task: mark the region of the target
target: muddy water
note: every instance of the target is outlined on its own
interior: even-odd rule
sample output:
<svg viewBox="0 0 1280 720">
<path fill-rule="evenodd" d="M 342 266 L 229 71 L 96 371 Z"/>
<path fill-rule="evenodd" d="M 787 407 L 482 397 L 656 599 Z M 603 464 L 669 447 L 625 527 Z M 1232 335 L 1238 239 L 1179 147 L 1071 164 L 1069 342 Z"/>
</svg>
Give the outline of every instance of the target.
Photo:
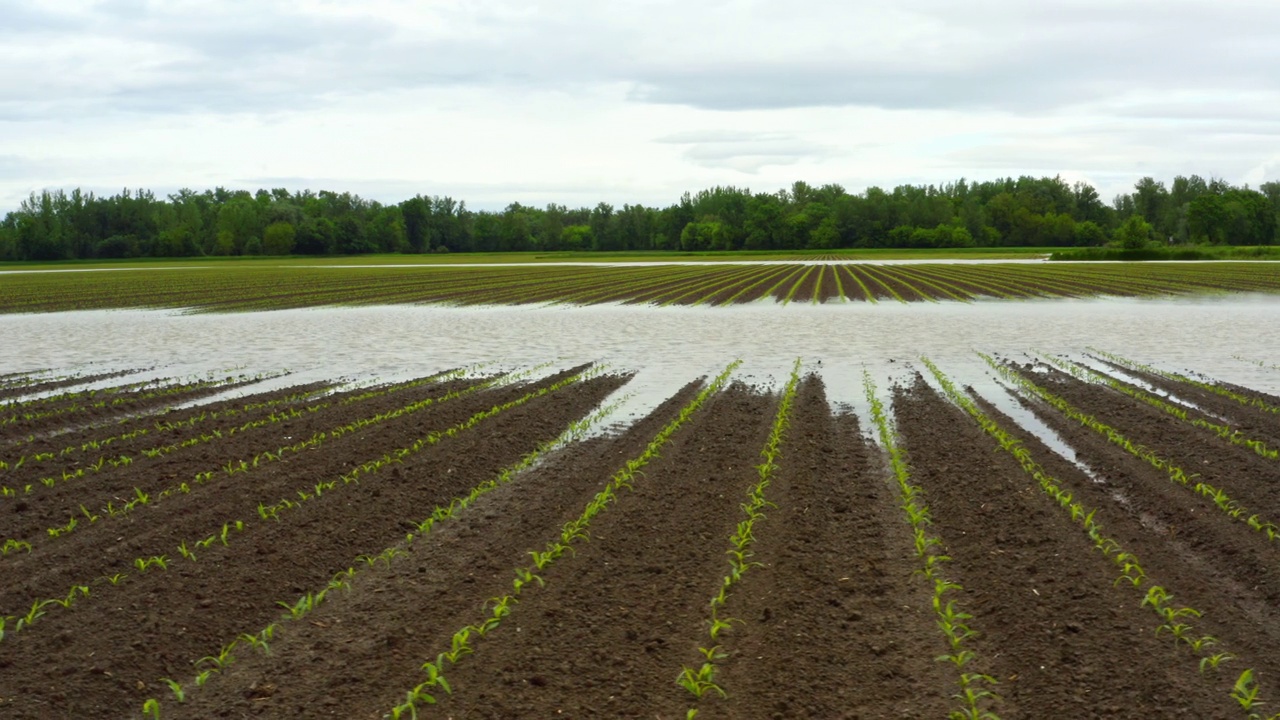
<svg viewBox="0 0 1280 720">
<path fill-rule="evenodd" d="M 695 376 L 719 371 L 732 359 L 743 358 L 743 378 L 769 384 L 784 378 L 797 355 L 824 376 L 833 400 L 861 407 L 863 367 L 882 385 L 906 375 L 913 359 L 926 354 L 959 382 L 975 385 L 982 392 L 996 390 L 974 349 L 1015 357 L 1034 350 L 1077 356 L 1091 346 L 1172 370 L 1191 369 L 1264 391 L 1280 393 L 1280 372 L 1232 356 L 1280 358 L 1280 298 L 1238 295 L 1213 298 L 1153 299 L 1089 299 L 1013 302 L 878 304 L 852 303 L 779 306 L 768 302 L 721 308 L 706 307 L 568 306 L 474 307 L 406 306 L 308 309 L 225 315 L 186 315 L 170 311 L 99 311 L 0 316 L 0 373 L 37 368 L 102 369 L 153 367 L 176 376 L 234 368 L 249 373 L 291 369 L 297 382 L 340 377 L 392 379 L 488 361 L 499 367 L 523 367 L 550 360 L 561 366 L 597 359 L 640 374 L 628 387 L 644 405 L 647 397 L 664 397 Z"/>
</svg>

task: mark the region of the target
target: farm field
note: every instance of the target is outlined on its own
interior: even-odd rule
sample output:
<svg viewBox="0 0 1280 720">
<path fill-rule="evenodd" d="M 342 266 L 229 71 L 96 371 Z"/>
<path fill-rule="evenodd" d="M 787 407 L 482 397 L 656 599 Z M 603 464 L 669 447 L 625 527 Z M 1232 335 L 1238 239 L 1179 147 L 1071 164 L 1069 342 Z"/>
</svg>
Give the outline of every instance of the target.
<svg viewBox="0 0 1280 720">
<path fill-rule="evenodd" d="M 637 412 L 629 399 L 654 392 L 640 374 L 598 363 L 532 365 L 505 372 L 480 359 L 378 383 L 284 372 L 165 375 L 165 368 L 0 368 L 0 716 L 215 718 L 550 717 L 723 718 L 1081 717 L 1266 718 L 1280 700 L 1280 581 L 1273 577 L 1280 540 L 1280 396 L 1212 378 L 1213 366 L 1175 372 L 1149 358 L 1080 347 L 1077 352 L 974 353 L 912 358 L 896 367 L 796 360 L 771 380 L 726 356 L 709 372 L 677 373 Z M 1262 379 L 1280 372 L 1273 360 L 1240 359 Z"/>
<path fill-rule="evenodd" d="M 434 265 L 580 263 L 630 263 L 756 261 L 775 262 L 917 260 L 998 260 L 1046 258 L 1060 248 L 1036 247 L 925 249 L 873 248 L 818 251 L 681 251 L 608 252 L 596 251 L 427 253 L 415 254 L 372 254 L 333 256 L 207 256 L 196 259 L 152 258 L 81 260 L 48 262 L 33 261 L 0 262 L 0 268 L 20 270 L 94 269 L 140 267 L 180 267 L 220 265 L 268 266 Z"/>
<path fill-rule="evenodd" d="M 720 306 L 771 300 L 783 304 L 867 303 L 1001 299 L 1051 299 L 1105 297 L 1158 297 L 1280 292 L 1280 265 L 1262 262 L 1148 263 L 1144 264 L 999 262 L 886 264 L 863 262 L 734 262 L 703 263 L 663 264 L 578 264 L 340 266 L 270 265 L 258 263 L 195 264 L 75 271 L 7 271 L 0 275 L 0 314 L 115 308 L 180 308 L 198 311 L 248 311 L 336 305 L 439 304 L 461 305 L 594 304 L 639 304 L 655 306 Z"/>
</svg>

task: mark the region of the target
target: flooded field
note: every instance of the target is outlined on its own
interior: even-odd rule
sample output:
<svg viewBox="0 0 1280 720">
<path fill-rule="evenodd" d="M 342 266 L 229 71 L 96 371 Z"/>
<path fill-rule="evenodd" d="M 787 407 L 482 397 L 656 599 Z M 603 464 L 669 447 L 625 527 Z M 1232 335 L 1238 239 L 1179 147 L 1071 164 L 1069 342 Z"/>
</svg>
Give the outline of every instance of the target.
<svg viewBox="0 0 1280 720">
<path fill-rule="evenodd" d="M 1231 295 L 1207 298 L 1107 299 L 1018 302 L 789 305 L 758 303 L 730 307 L 538 306 L 316 308 L 254 313 L 188 315 L 177 311 L 96 311 L 0 316 L 0 372 L 71 367 L 126 369 L 155 366 L 170 374 L 201 373 L 236 367 L 251 373 L 289 370 L 302 379 L 330 379 L 341 376 L 410 377 L 438 369 L 487 362 L 525 366 L 551 361 L 569 364 L 603 362 L 640 374 L 635 385 L 655 387 L 655 394 L 664 397 L 685 382 L 741 357 L 746 373 L 763 379 L 781 377 L 798 355 L 816 368 L 821 363 L 829 392 L 838 403 L 860 399 L 861 367 L 886 376 L 920 355 L 979 371 L 981 364 L 972 351 L 1078 353 L 1089 347 L 1118 351 L 1175 369 L 1195 368 L 1234 383 L 1280 393 L 1280 377 L 1248 360 L 1280 359 L 1280 323 L 1275 322 L 1280 301 L 1267 295 Z M 966 383 L 980 379 L 963 372 Z"/>
<path fill-rule="evenodd" d="M 1240 718 L 1241 699 L 1280 701 L 1280 587 L 1270 570 L 1280 559 L 1280 324 L 1274 295 L 1232 295 L 1208 298 L 642 307 L 632 305 L 320 308 L 233 314 L 122 310 L 0 316 L 0 711 L 0 717 L 520 718 L 567 717 L 758 718 L 1047 717 L 1069 706 L 1076 717 Z"/>
</svg>

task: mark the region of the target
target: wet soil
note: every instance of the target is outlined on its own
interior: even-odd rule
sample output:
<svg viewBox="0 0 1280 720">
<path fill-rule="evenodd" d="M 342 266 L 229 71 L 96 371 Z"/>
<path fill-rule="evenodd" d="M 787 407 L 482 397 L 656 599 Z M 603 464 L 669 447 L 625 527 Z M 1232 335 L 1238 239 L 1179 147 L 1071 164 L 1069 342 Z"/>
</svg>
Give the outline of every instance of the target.
<svg viewBox="0 0 1280 720">
<path fill-rule="evenodd" d="M 797 393 L 794 418 L 785 440 L 780 466 L 766 494 L 774 505 L 756 530 L 755 561 L 763 565 L 748 574 L 726 604 L 726 615 L 741 619 L 721 643 L 726 654 L 718 680 L 729 697 L 708 697 L 694 705 L 704 715 L 739 718 L 858 718 L 945 717 L 947 679 L 944 666 L 932 660 L 942 646 L 933 628 L 926 584 L 915 576 L 909 526 L 897 508 L 897 494 L 879 452 L 862 438 L 855 416 L 831 413 L 821 379 L 810 375 Z M 697 658 L 696 648 L 687 647 L 689 665 Z"/>
<path fill-rule="evenodd" d="M 1111 584 L 1118 572 L 1081 530 L 1016 462 L 959 409 L 942 398 L 920 379 L 911 386 L 895 390 L 894 409 L 915 482 L 921 486 L 945 554 L 951 558 L 942 573 L 964 589 L 950 596 L 974 618 L 967 623 L 980 634 L 971 644 L 978 656 L 974 666 L 996 677 L 1000 699 L 993 708 L 1000 717 L 1043 717 L 1070 707 L 1074 717 L 1228 717 L 1229 706 L 1202 693 L 1189 697 L 1185 688 L 1199 684 L 1195 660 L 1188 660 L 1169 639 L 1156 637 L 1154 615 L 1140 606 L 1135 592 Z"/>
<path fill-rule="evenodd" d="M 616 375 L 579 383 L 511 409 L 386 468 L 302 504 L 276 521 L 262 521 L 251 510 L 260 497 L 270 501 L 277 478 L 297 484 L 334 476 L 435 430 L 443 430 L 478 412 L 564 378 L 564 373 L 524 386 L 496 388 L 351 436 L 350 442 L 334 442 L 297 465 L 285 462 L 238 484 L 202 495 L 200 502 L 165 502 L 116 538 L 97 538 L 114 545 L 96 553 L 76 542 L 91 535 L 75 533 L 56 558 L 44 557 L 57 573 L 27 564 L 16 587 L 4 587 L 5 607 L 16 604 L 16 596 L 44 597 L 48 587 L 67 586 L 72 575 L 87 583 L 121 565 L 120 559 L 160 552 L 169 554 L 168 569 L 133 573 L 118 585 L 93 582 L 91 594 L 66 608 L 53 608 L 28 629 L 5 638 L 0 648 L 0 709 L 6 717 L 122 717 L 136 713 L 146 698 L 169 692 L 159 678 L 182 678 L 194 673 L 194 663 L 242 633 L 266 626 L 281 614 L 277 601 L 292 601 L 307 591 L 322 588 L 335 573 L 354 564 L 358 555 L 376 553 L 404 538 L 407 523 L 418 520 L 559 433 L 573 420 L 583 416 L 626 380 Z M 245 520 L 244 530 L 233 533 L 227 546 L 217 542 L 198 550 L 195 562 L 184 559 L 165 544 L 215 531 L 220 520 Z"/>
<path fill-rule="evenodd" d="M 41 524 L 72 507 L 76 494 L 32 494 L 22 514 L 0 499 L 0 537 L 28 536 L 35 548 L 0 558 L 0 615 L 9 616 L 0 645 L 0 718 L 137 717 L 146 698 L 161 700 L 164 718 L 381 718 L 426 676 L 420 666 L 448 648 L 452 633 L 486 618 L 489 599 L 510 593 L 515 570 L 549 542 L 694 397 L 701 384 L 692 381 L 646 417 L 556 451 L 410 543 L 419 522 L 553 438 L 625 384 L 627 377 L 604 376 L 537 397 L 307 501 L 299 495 L 424 437 L 568 376 L 568 371 L 532 382 L 471 392 L 242 472 L 220 472 L 223 463 L 479 382 L 472 380 L 423 384 L 225 437 L 117 472 L 68 482 L 89 503 L 141 484 L 154 489 L 215 469 L 210 479 L 116 519 L 101 519 L 60 538 L 41 537 Z M 708 640 L 709 603 L 729 569 L 726 552 L 778 405 L 778 394 L 739 384 L 721 391 L 687 421 L 626 492 L 592 521 L 589 538 L 539 573 L 507 617 L 446 673 L 452 690 L 417 708 L 422 718 L 683 718 L 691 707 L 703 718 L 942 718 L 956 708 L 957 672 L 934 658 L 946 652 L 884 454 L 861 434 L 857 417 L 831 409 L 820 377 L 803 380 L 766 499 L 774 504 L 754 529 L 754 565 L 730 593 L 715 680 L 727 693 L 696 699 L 675 682 L 682 667 L 699 665 Z M 1204 616 L 1191 623 L 1236 659 L 1202 675 L 1195 654 L 1155 631 L 1161 622 L 1080 529 L 1014 460 L 963 413 L 919 380 L 893 391 L 893 412 L 911 468 L 948 557 L 943 575 L 964 588 L 948 596 L 973 616 L 973 670 L 994 675 L 999 717 L 1239 718 L 1228 692 L 1239 671 L 1253 668 L 1268 697 L 1280 683 L 1279 552 L 1263 537 L 1096 434 L 1035 401 L 1024 402 L 1095 470 L 1096 480 L 989 405 L 983 409 L 1022 441 L 1040 464 L 1096 514 L 1106 534 L 1140 558 L 1148 577 Z M 1187 425 L 1170 425 L 1128 397 L 1060 375 L 1034 377 L 1158 451 L 1192 465 L 1225 487 L 1265 502 L 1263 463 Z M 276 622 L 269 655 L 240 642 L 228 667 L 199 688 L 193 681 L 203 658 Z M 302 620 L 289 620 L 283 607 L 353 568 L 351 590 L 334 592 Z M 58 597 L 80 583 L 91 590 L 66 607 L 46 605 L 30 627 L 14 631 L 33 600 Z M 237 519 L 245 525 L 185 559 L 177 550 Z M 262 520 L 256 507 L 285 497 L 298 504 L 275 520 Z M 168 569 L 136 570 L 133 558 L 165 555 Z M 178 704 L 163 678 L 181 682 L 188 701 Z M 390 547 L 396 556 L 365 562 Z M 297 388 L 261 396 L 282 400 Z"/>
<path fill-rule="evenodd" d="M 558 536 L 560 525 L 574 517 L 626 460 L 641 453 L 652 437 L 696 394 L 699 386 L 691 384 L 620 434 L 571 445 L 487 495 L 452 521 L 438 524 L 431 533 L 408 546 L 405 555 L 360 571 L 350 593 L 338 595 L 302 622 L 283 624 L 270 656 L 249 653 L 228 672 L 212 681 L 189 704 L 173 707 L 174 717 L 319 717 L 378 718 L 403 699 L 405 690 L 423 680 L 421 664 L 448 647 L 453 632 L 477 621 L 485 614 L 485 600 L 510 592 L 514 568 L 528 564 L 527 552 Z M 514 620 L 491 632 L 464 664 L 476 663 L 492 673 L 501 651 L 500 634 L 523 631 L 523 624 Z M 554 668 L 540 667 L 529 673 L 534 678 L 557 675 Z M 527 599 L 516 610 L 527 616 Z M 602 539 L 597 531 L 587 545 Z"/>
</svg>

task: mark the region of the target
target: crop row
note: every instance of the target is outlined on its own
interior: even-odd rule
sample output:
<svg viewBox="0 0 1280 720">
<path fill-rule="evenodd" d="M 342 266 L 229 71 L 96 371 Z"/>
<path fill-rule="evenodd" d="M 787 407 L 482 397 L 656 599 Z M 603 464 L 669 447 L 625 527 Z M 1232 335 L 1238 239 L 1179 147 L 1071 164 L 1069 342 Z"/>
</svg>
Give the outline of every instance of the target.
<svg viewBox="0 0 1280 720">
<path fill-rule="evenodd" d="M 361 463 L 337 479 L 307 484 L 295 492 L 296 499 L 284 498 L 269 505 L 266 500 L 258 502 L 259 521 L 279 520 L 286 512 L 359 480 L 359 476 L 378 471 L 387 465 L 402 462 L 409 456 L 474 427 L 488 418 L 596 374 L 600 371 L 593 369 L 572 376 L 555 384 L 530 392 L 519 398 L 483 411 L 450 428 L 425 434 L 407 446 Z M 435 398 L 428 398 L 400 409 L 349 424 L 315 436 L 299 444 L 275 453 L 263 453 L 276 461 L 288 450 L 295 452 L 319 447 L 325 438 L 331 440 L 358 429 L 416 412 L 431 405 L 511 381 L 512 376 L 504 376 Z M 65 598 L 35 599 L 26 615 L 0 616 L 0 641 L 7 623 L 16 632 L 28 627 L 53 607 L 67 608 L 79 597 L 88 597 L 93 581 L 80 581 L 72 585 Z M 184 540 L 176 547 L 177 555 L 191 562 L 197 562 L 197 552 L 216 543 L 229 547 L 231 535 L 245 530 L 246 521 L 237 518 L 228 520 L 201 539 Z M 117 586 L 129 577 L 129 566 L 141 574 L 154 569 L 167 570 L 172 556 L 165 554 L 137 556 L 127 565 L 101 569 L 97 575 L 111 587 Z M 135 506 L 150 506 L 154 499 L 148 494 L 140 494 L 121 508 L 111 512 L 112 517 L 133 510 Z M 243 468 L 230 466 L 228 473 L 243 472 L 249 467 L 256 467 L 256 462 Z M 175 491 L 170 489 L 157 494 L 153 501 L 158 502 Z M 184 482 L 176 491 L 191 492 Z M 96 523 L 97 516 L 89 520 Z"/>
<path fill-rule="evenodd" d="M 729 571 L 722 579 L 716 593 L 709 602 L 709 616 L 707 620 L 709 641 L 698 649 L 703 659 L 697 667 L 682 666 L 676 681 L 698 700 L 713 691 L 723 697 L 728 694 L 715 680 L 717 669 L 716 661 L 729 656 L 721 645 L 720 635 L 732 629 L 732 623 L 740 620 L 721 615 L 730 593 L 752 568 L 763 567 L 761 563 L 750 560 L 754 555 L 752 548 L 756 540 L 754 532 L 756 524 L 765 519 L 764 509 L 777 506 L 764 497 L 782 453 L 783 437 L 790 424 L 792 410 L 800 378 L 801 359 L 797 358 L 783 393 L 766 443 L 760 454 L 763 462 L 756 466 L 757 479 L 748 491 L 747 501 L 740 506 L 745 517 L 737 522 L 735 529 L 729 540 L 730 547 L 725 551 L 729 558 Z M 690 708 L 686 715 L 690 719 L 696 716 L 698 708 Z"/>
<path fill-rule="evenodd" d="M 936 658 L 951 664 L 957 673 L 958 691 L 954 696 L 961 706 L 948 715 L 953 720 L 1000 720 L 991 708 L 1000 698 L 991 688 L 999 683 L 991 674 L 974 671 L 973 666 L 978 659 L 977 653 L 965 644 L 978 635 L 966 622 L 973 619 L 972 615 L 963 611 L 950 596 L 963 590 L 962 586 L 945 578 L 942 573 L 943 566 L 952 559 L 939 551 L 944 542 L 930 528 L 933 521 L 921 487 L 912 483 L 907 459 L 869 373 L 864 371 L 864 390 L 881 446 L 887 455 L 894 483 L 898 488 L 900 507 L 912 531 L 918 567 L 916 571 L 931 587 L 931 602 L 937 626 L 947 640 L 948 652 Z"/>
<path fill-rule="evenodd" d="M 346 435 L 401 418 L 461 397 L 517 381 L 540 369 L 534 368 L 522 372 L 503 375 L 481 381 L 434 396 L 429 396 L 390 410 L 363 417 L 314 433 L 309 437 L 273 450 L 261 450 L 248 459 L 228 462 L 216 468 L 195 473 L 191 480 L 148 492 L 135 486 L 131 495 L 118 506 L 114 498 L 96 512 L 89 511 L 82 503 L 65 525 L 47 529 L 43 544 L 35 545 L 36 538 L 20 539 L 8 538 L 2 548 L 4 555 L 20 550 L 30 553 L 38 547 L 45 547 L 81 527 L 90 526 L 104 519 L 117 520 L 141 508 L 153 508 L 170 496 L 192 494 L 217 476 L 228 478 L 279 462 L 304 452 L 316 450 Z M 276 518 L 282 511 L 295 507 L 299 501 L 281 497 L 271 503 L 259 502 L 256 510 L 261 519 Z M 332 488 L 335 483 L 321 482 L 295 489 L 294 495 L 304 502 Z M 196 548 L 209 546 L 214 540 L 212 536 L 196 542 L 191 549 L 181 546 L 178 551 L 185 557 L 190 557 Z M 229 526 L 241 530 L 240 520 L 224 523 L 219 538 L 225 546 Z M 351 474 L 352 480 L 365 466 L 382 467 L 383 459 L 373 459 L 356 468 Z M 442 377 L 438 375 L 403 385 L 413 386 Z M 370 391 L 361 395 L 378 396 L 388 391 L 384 389 Z M 110 578 L 115 576 L 104 571 L 100 576 Z M 148 566 L 139 566 L 140 571 Z"/>
<path fill-rule="evenodd" d="M 86 277 L 80 273 L 13 274 L 0 289 L 0 312 L 130 307 L 199 308 L 209 310 L 252 310 L 341 304 L 447 303 L 476 304 L 641 302 L 655 304 L 727 304 L 771 297 L 779 302 L 970 300 L 987 298 L 1082 297 L 1102 295 L 1159 295 L 1233 291 L 1280 293 L 1280 273 L 1269 264 L 1219 263 L 1210 265 L 1008 264 L 957 265 L 949 264 L 888 265 L 850 263 L 823 265 L 771 265 L 727 264 L 646 266 L 392 267 L 388 268 L 256 267 L 225 267 L 167 270 L 163 273 L 123 270 Z M 171 282 L 174 272 L 183 275 L 182 283 Z"/>
<path fill-rule="evenodd" d="M 1128 359 L 1124 357 L 1091 347 L 1092 352 L 1118 365 L 1157 376 L 1178 383 L 1197 388 L 1233 401 L 1241 405 L 1270 414 L 1280 414 L 1280 406 L 1257 397 L 1244 394 L 1221 383 L 1196 379 L 1182 374 L 1160 369 Z"/>
<path fill-rule="evenodd" d="M 1044 356 L 1048 362 L 1061 370 L 1085 381 L 1101 383 L 1138 401 L 1151 406 L 1192 426 L 1207 431 L 1217 437 L 1230 443 L 1248 448 L 1260 456 L 1272 460 L 1280 459 L 1280 451 L 1269 448 L 1263 440 L 1251 437 L 1244 431 L 1189 414 L 1188 409 L 1167 401 L 1159 397 L 1081 364 L 1049 356 Z"/>
<path fill-rule="evenodd" d="M 1197 475 L 1186 470 L 1150 448 L 1133 441 L 1119 430 L 1094 416 L 1077 409 L 1064 399 L 987 355 L 980 353 L 981 357 L 1004 378 L 1029 395 L 1040 399 L 1069 419 L 1078 423 L 1156 469 L 1165 472 L 1171 481 L 1211 501 L 1216 508 L 1229 517 L 1245 524 L 1272 542 L 1280 538 L 1280 526 L 1256 513 L 1252 513 L 1222 488 L 1197 479 Z"/>
<path fill-rule="evenodd" d="M 440 648 L 438 654 L 421 664 L 427 678 L 408 691 L 403 702 L 389 710 L 391 718 L 416 717 L 418 704 L 435 704 L 438 692 L 451 692 L 443 672 L 474 651 L 474 643 L 502 624 L 526 590 L 545 585 L 545 581 L 539 573 L 558 560 L 577 543 L 588 540 L 591 521 L 618 499 L 619 493 L 631 490 L 646 466 L 657 457 L 673 435 L 693 417 L 709 398 L 723 387 L 741 361 L 735 361 L 727 367 L 658 432 L 641 454 L 627 461 L 592 498 L 578 517 L 564 524 L 557 538 L 547 542 L 544 549 L 528 551 L 533 563 L 515 569 L 511 593 L 485 601 L 487 613 L 482 619 L 459 629 L 452 635 L 448 649 Z"/>
<path fill-rule="evenodd" d="M 1119 572 L 1113 583 L 1133 588 L 1141 599 L 1139 604 L 1155 613 L 1160 623 L 1155 629 L 1156 636 L 1165 633 L 1177 644 L 1188 647 L 1198 659 L 1200 672 L 1218 668 L 1221 663 L 1235 658 L 1234 654 L 1220 649 L 1218 638 L 1195 633 L 1190 623 L 1204 614 L 1198 609 L 1173 604 L 1173 595 L 1165 586 L 1157 584 L 1144 570 L 1138 557 L 1115 539 L 1104 534 L 1100 523 L 1094 519 L 1098 509 L 1084 506 L 1034 459 L 1027 448 L 979 408 L 972 398 L 961 392 L 941 370 L 926 358 L 921 359 L 951 401 L 960 407 L 1006 452 L 1015 458 L 1027 474 L 1034 478 L 1042 491 L 1052 498 L 1065 515 L 1085 532 L 1095 548 L 1111 561 Z M 1262 717 L 1253 712 L 1262 704 L 1258 699 L 1260 691 L 1252 668 L 1247 668 L 1238 675 L 1230 698 L 1253 717 Z"/>
<path fill-rule="evenodd" d="M 207 467 L 220 482 L 161 491 L 145 484 L 126 523 L 81 520 L 53 550 L 6 547 L 13 578 L 0 619 L 0 716 L 208 717 L 215 706 L 228 715 L 418 718 L 439 701 L 438 716 L 548 716 L 595 707 L 653 717 L 834 717 L 942 717 L 977 720 L 1040 715 L 1075 696 L 1081 717 L 1109 713 L 1157 715 L 1186 698 L 1198 717 L 1220 716 L 1229 705 L 1258 720 L 1278 666 L 1266 648 L 1279 633 L 1265 577 L 1249 589 L 1239 547 L 1266 562 L 1279 548 L 1242 527 L 1266 532 L 1270 523 L 1225 494 L 1236 487 L 1180 447 L 1172 464 L 1159 437 L 1186 438 L 1247 468 L 1269 466 L 1266 456 L 1212 428 L 1235 424 L 1193 411 L 1115 375 L 1052 357 L 1044 375 L 981 355 L 1036 416 L 1065 436 L 1100 474 L 1055 456 L 1030 431 L 924 357 L 913 388 L 896 387 L 891 408 L 864 371 L 868 437 L 796 363 L 778 395 L 728 385 L 738 362 L 700 387 L 692 383 L 635 427 L 551 457 L 611 416 L 623 402 L 592 368 L 567 371 L 534 385 L 472 395 L 512 377 L 452 383 L 429 402 L 472 396 L 409 419 L 421 396 L 391 398 L 285 432 L 301 440 L 324 428 L 323 440 L 292 451 L 235 432 L 235 457 L 210 441 L 193 457 L 169 457 L 155 476 L 173 483 Z M 351 394 L 300 398 L 290 409 L 394 392 L 383 386 Z M 247 422 L 241 402 L 227 405 L 237 429 Z M 1232 562 L 1229 574 L 1214 574 L 1213 559 Z M 772 271 L 750 268 L 767 285 Z"/>
<path fill-rule="evenodd" d="M 83 394 L 73 394 L 63 401 L 52 403 L 50 407 L 15 407 L 0 414 L 0 429 L 9 426 L 21 426 L 28 423 L 81 414 L 96 410 L 105 410 L 117 411 L 144 404 L 155 400 L 226 389 L 238 384 L 269 379 L 266 375 L 253 378 L 227 376 L 229 377 L 189 382 L 158 384 L 146 383 L 103 391 L 88 391 Z"/>
<path fill-rule="evenodd" d="M 216 655 L 211 655 L 196 661 L 193 665 L 202 667 L 186 687 L 169 677 L 160 680 L 172 690 L 176 703 L 186 702 L 188 689 L 203 687 L 215 673 L 221 673 L 235 661 L 235 655 L 242 643 L 268 655 L 276 630 L 289 623 L 301 620 L 325 602 L 332 591 L 350 591 L 352 582 L 362 569 L 373 566 L 381 560 L 388 568 L 394 560 L 416 541 L 428 535 L 437 525 L 451 521 L 481 497 L 512 481 L 515 476 L 531 467 L 548 454 L 581 438 L 584 434 L 614 413 L 628 398 L 622 397 L 603 407 L 584 419 L 571 423 L 561 435 L 541 445 L 501 471 L 494 477 L 472 488 L 468 494 L 454 498 L 446 504 L 435 506 L 430 515 L 415 524 L 415 529 L 407 534 L 404 542 L 373 555 L 361 555 L 322 588 L 306 593 L 292 602 L 280 601 L 276 603 L 285 610 L 278 620 L 253 633 L 243 633 L 223 646 Z M 144 713 L 154 717 L 160 710 L 162 701 L 151 697 L 144 704 Z M 436 684 L 448 684 L 437 673 Z"/>
</svg>

